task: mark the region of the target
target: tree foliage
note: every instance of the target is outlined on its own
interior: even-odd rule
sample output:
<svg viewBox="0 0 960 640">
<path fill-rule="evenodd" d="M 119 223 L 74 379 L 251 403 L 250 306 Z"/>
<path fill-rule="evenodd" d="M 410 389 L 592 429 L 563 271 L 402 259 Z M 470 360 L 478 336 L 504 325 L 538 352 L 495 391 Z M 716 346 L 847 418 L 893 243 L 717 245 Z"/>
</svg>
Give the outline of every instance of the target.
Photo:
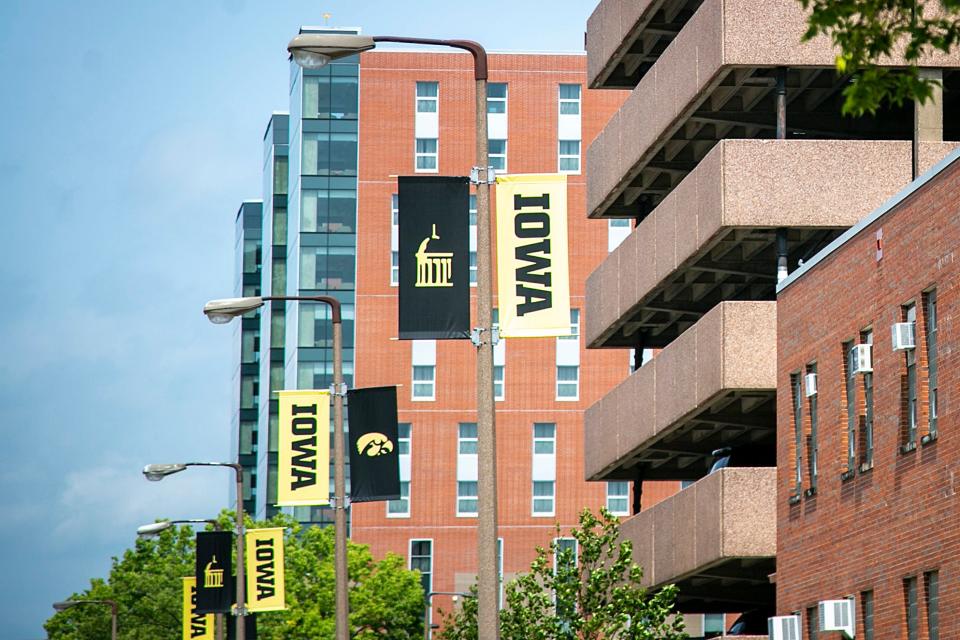
<svg viewBox="0 0 960 640">
<path fill-rule="evenodd" d="M 632 559 L 631 541 L 620 539 L 618 519 L 602 508 L 599 518 L 586 509 L 579 516 L 579 526 L 569 533 L 577 542 L 577 551 L 558 547 L 556 540 L 546 549 L 538 547 L 529 571 L 507 584 L 505 602 L 500 612 L 500 631 L 502 640 L 678 640 L 686 638 L 682 618 L 672 610 L 677 592 L 672 584 L 652 594 L 641 586 L 642 570 Z M 442 630 L 437 636 L 442 640 L 477 640 L 477 607 L 475 598 L 466 598 L 458 611 L 445 617 Z"/>
<path fill-rule="evenodd" d="M 931 97 L 936 81 L 921 76 L 918 65 L 921 57 L 935 51 L 950 52 L 960 40 L 960 0 L 800 0 L 804 8 L 811 10 L 804 39 L 808 40 L 822 34 L 829 36 L 840 51 L 835 61 L 838 73 L 850 75 L 850 82 L 844 90 L 843 113 L 857 115 L 875 112 L 884 102 L 897 105 L 914 100 L 924 103 Z M 898 52 L 902 53 L 908 65 L 904 70 L 876 66 L 879 61 Z"/>
<path fill-rule="evenodd" d="M 107 579 L 92 579 L 89 588 L 65 598 L 69 600 L 109 599 L 117 602 L 120 640 L 155 640 L 159 638 L 179 638 L 181 634 L 182 577 L 192 575 L 195 569 L 195 536 L 192 527 L 171 527 L 155 538 L 140 539 L 119 558 L 114 557 Z M 320 640 L 334 637 L 334 579 L 333 558 L 334 540 L 332 528 L 303 528 L 292 518 L 282 515 L 267 521 L 245 523 L 248 528 L 285 527 L 286 611 L 258 613 L 258 637 L 262 640 Z M 422 634 L 424 599 L 418 572 L 406 569 L 402 558 L 391 553 L 379 561 L 374 559 L 367 546 L 349 542 L 348 559 L 351 637 L 359 640 L 419 638 Z M 110 607 L 86 605 L 55 613 L 44 625 L 50 640 L 107 640 L 110 636 Z M 222 529 L 234 528 L 233 513 L 224 511 L 218 519 Z"/>
</svg>

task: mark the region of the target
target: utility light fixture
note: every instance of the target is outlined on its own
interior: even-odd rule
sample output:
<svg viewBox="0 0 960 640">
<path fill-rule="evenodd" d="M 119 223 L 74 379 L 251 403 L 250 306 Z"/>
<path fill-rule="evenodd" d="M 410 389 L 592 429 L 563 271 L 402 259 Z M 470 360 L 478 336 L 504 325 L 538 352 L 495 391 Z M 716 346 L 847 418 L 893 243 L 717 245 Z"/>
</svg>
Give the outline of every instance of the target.
<svg viewBox="0 0 960 640">
<path fill-rule="evenodd" d="M 186 468 L 186 464 L 179 463 L 177 464 L 149 464 L 144 467 L 142 472 L 146 479 L 152 481 L 160 481 L 165 477 L 182 471 Z"/>
<path fill-rule="evenodd" d="M 212 300 L 204 305 L 203 312 L 212 323 L 217 324 L 225 324 L 230 322 L 234 318 L 254 310 L 262 306 L 265 301 L 263 297 L 259 296 L 235 298 Z"/>
<path fill-rule="evenodd" d="M 375 48 L 374 37 L 349 34 L 332 34 L 304 33 L 296 36 L 289 43 L 287 49 L 295 63 L 306 69 L 316 69 L 321 68 L 333 60 L 345 57 Z"/>
</svg>

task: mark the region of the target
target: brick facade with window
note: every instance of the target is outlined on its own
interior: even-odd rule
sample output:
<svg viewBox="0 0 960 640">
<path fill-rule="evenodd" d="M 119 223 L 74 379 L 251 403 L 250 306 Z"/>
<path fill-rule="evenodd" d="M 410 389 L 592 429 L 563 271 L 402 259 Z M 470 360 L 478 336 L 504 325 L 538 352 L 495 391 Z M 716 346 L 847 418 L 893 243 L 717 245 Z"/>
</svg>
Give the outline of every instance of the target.
<svg viewBox="0 0 960 640">
<path fill-rule="evenodd" d="M 805 618 L 818 601 L 855 597 L 857 638 L 934 640 L 960 637 L 960 620 L 939 613 L 960 610 L 960 457 L 957 404 L 960 400 L 960 324 L 960 153 L 955 152 L 928 176 L 922 177 L 801 268 L 778 288 L 778 452 L 777 615 L 800 612 Z M 891 326 L 915 318 L 915 349 L 894 351 Z M 849 350 L 869 341 L 872 371 Z M 816 395 L 791 381 L 816 371 Z M 810 452 L 817 452 L 817 480 L 811 478 Z M 817 425 L 811 425 L 811 405 L 816 409 Z M 803 392 L 797 412 L 797 390 Z M 797 462 L 802 473 L 797 487 Z"/>
</svg>

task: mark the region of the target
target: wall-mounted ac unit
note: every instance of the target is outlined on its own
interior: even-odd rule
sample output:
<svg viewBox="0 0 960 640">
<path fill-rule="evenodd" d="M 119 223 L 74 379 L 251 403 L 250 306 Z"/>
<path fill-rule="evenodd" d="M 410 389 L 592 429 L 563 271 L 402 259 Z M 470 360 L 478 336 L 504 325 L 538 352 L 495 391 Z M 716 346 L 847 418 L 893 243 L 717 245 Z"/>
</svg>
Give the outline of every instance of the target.
<svg viewBox="0 0 960 640">
<path fill-rule="evenodd" d="M 852 598 L 842 600 L 829 600 L 819 602 L 818 611 L 819 631 L 841 631 L 845 637 L 851 640 L 855 637 L 855 618 L 854 607 Z"/>
<path fill-rule="evenodd" d="M 872 364 L 872 344 L 857 344 L 850 349 L 849 356 L 849 367 L 852 374 L 872 373 L 873 369 Z"/>
<path fill-rule="evenodd" d="M 805 388 L 805 396 L 809 398 L 817 394 L 817 373 L 807 373 L 804 378 Z"/>
<path fill-rule="evenodd" d="M 768 618 L 768 634 L 769 640 L 801 640 L 800 629 L 800 617 L 795 614 L 790 616 L 780 616 Z"/>
<path fill-rule="evenodd" d="M 907 350 L 916 348 L 915 335 L 915 322 L 904 322 L 902 323 L 896 323 L 891 326 L 893 350 Z"/>
</svg>

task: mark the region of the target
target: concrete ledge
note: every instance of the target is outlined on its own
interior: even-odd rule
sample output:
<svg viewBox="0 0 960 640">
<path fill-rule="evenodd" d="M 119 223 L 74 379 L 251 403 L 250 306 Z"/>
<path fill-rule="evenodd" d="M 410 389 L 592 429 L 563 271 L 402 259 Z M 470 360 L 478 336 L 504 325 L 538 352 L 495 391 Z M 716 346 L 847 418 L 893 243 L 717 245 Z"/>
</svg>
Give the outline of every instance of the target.
<svg viewBox="0 0 960 640">
<path fill-rule="evenodd" d="M 712 434 L 725 428 L 713 414 L 718 405 L 743 396 L 773 398 L 776 385 L 776 302 L 724 302 L 717 306 L 655 357 L 587 410 L 584 418 L 585 456 L 585 475 L 588 480 L 631 479 L 636 477 L 638 464 L 648 479 L 673 479 L 696 478 L 707 471 L 709 453 L 716 447 L 732 443 L 732 439 Z M 741 423 L 748 424 L 750 419 L 758 420 L 758 428 L 767 433 L 775 427 L 775 418 L 760 413 L 740 418 Z M 725 409 L 724 419 L 729 420 L 732 411 L 750 412 L 762 403 L 736 403 L 734 409 Z M 694 421 L 700 422 L 703 433 L 695 437 L 688 432 Z M 757 434 L 739 433 L 744 442 L 752 442 Z M 717 428 L 710 428 L 710 422 L 717 422 Z"/>
<path fill-rule="evenodd" d="M 633 542 L 634 561 L 644 569 L 643 585 L 654 589 L 675 582 L 684 594 L 683 583 L 702 575 L 723 573 L 715 570 L 728 562 L 747 559 L 774 559 L 776 552 L 776 468 L 726 468 L 707 476 L 673 496 L 623 522 L 620 534 Z M 754 574 L 742 578 L 756 585 L 767 577 Z M 736 570 L 724 574 L 728 580 L 737 581 Z"/>
<path fill-rule="evenodd" d="M 911 180 L 911 143 L 903 141 L 811 140 L 724 140 L 718 143 L 660 204 L 590 276 L 586 290 L 585 338 L 589 347 L 634 346 L 629 336 L 641 329 L 637 323 L 644 320 L 643 329 L 655 334 L 658 328 L 643 315 L 645 306 L 667 307 L 680 304 L 664 299 L 664 293 L 687 275 L 691 281 L 697 269 L 716 264 L 720 246 L 726 242 L 746 242 L 746 249 L 735 255 L 742 259 L 740 269 L 758 269 L 758 282 L 766 283 L 772 300 L 776 267 L 770 253 L 761 251 L 761 237 L 752 230 L 794 229 L 794 245 L 806 241 L 818 229 L 847 229 L 902 188 Z M 958 145 L 954 143 L 921 143 L 921 167 L 933 164 Z M 655 342 L 667 343 L 669 335 Z M 752 240 L 755 253 L 749 254 Z"/>
</svg>

